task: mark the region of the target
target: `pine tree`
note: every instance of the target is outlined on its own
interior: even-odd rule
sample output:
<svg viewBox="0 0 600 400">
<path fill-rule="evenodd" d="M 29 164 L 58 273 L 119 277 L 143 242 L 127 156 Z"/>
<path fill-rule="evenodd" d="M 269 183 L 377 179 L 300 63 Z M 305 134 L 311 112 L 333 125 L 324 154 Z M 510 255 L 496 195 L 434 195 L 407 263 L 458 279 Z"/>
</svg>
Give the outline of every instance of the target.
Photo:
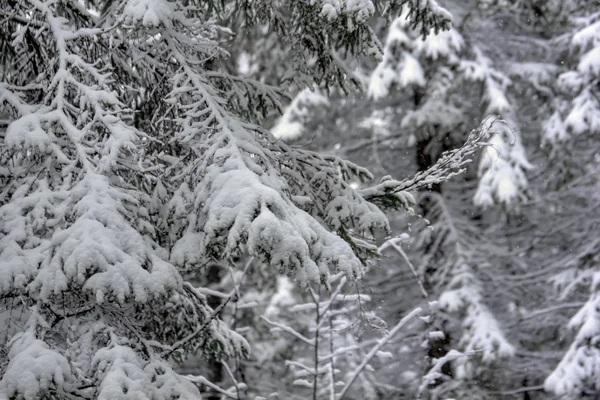
<svg viewBox="0 0 600 400">
<path fill-rule="evenodd" d="M 573 57 L 565 70 L 558 76 L 557 87 L 559 94 L 554 105 L 554 113 L 545 125 L 544 138 L 554 160 L 560 165 L 562 181 L 559 189 L 569 203 L 578 202 L 583 208 L 576 214 L 571 214 L 569 220 L 579 221 L 580 230 L 561 234 L 561 239 L 570 245 L 573 255 L 561 272 L 553 277 L 563 299 L 571 297 L 582 287 L 590 288 L 590 297 L 568 323 L 568 327 L 576 332 L 573 342 L 560 362 L 545 381 L 545 390 L 569 398 L 597 394 L 600 390 L 599 350 L 598 341 L 600 333 L 598 322 L 598 286 L 597 253 L 600 248 L 593 232 L 597 231 L 598 221 L 596 215 L 589 212 L 598 206 L 597 183 L 598 165 L 595 153 L 590 146 L 594 135 L 600 132 L 598 85 L 600 81 L 600 24 L 597 13 L 586 14 L 572 18 L 575 28 L 570 41 Z M 556 214 L 564 214 L 560 208 Z M 579 232 L 588 232 L 583 237 Z"/>
<path fill-rule="evenodd" d="M 519 137 L 510 128 L 514 123 L 498 122 L 496 118 L 513 116 L 505 92 L 509 79 L 491 66 L 489 60 L 476 48 L 469 49 L 460 33 L 454 29 L 420 40 L 400 19 L 392 27 L 388 37 L 383 63 L 375 69 L 371 82 L 371 96 L 377 99 L 382 95 L 391 96 L 390 88 L 395 86 L 413 93 L 414 109 L 402 112 L 401 126 L 415 137 L 417 153 L 416 157 L 419 168 L 427 168 L 435 162 L 442 151 L 460 143 L 461 127 L 470 112 L 468 108 L 472 103 L 484 105 L 482 116 L 497 115 L 486 122 L 493 134 L 479 166 L 479 182 L 473 199 L 477 205 L 489 206 L 498 202 L 509 208 L 522 200 L 527 183 L 523 170 L 529 167 Z M 418 198 L 425 216 L 432 223 L 420 231 L 414 232 L 415 242 L 411 247 L 417 250 L 418 257 L 414 261 L 425 284 L 424 291 L 440 301 L 435 324 L 445 333 L 441 339 L 431 341 L 428 354 L 432 361 L 445 357 L 448 343 L 464 351 L 466 356 L 454 359 L 452 369 L 447 365 L 441 371 L 464 383 L 457 390 L 455 381 L 449 385 L 458 397 L 475 394 L 480 388 L 466 388 L 470 378 L 480 378 L 485 369 L 480 367 L 514 355 L 514 348 L 508 341 L 497 320 L 484 301 L 477 270 L 490 262 L 489 246 L 486 241 L 474 239 L 484 235 L 477 224 L 450 212 L 468 199 L 461 197 L 459 203 L 454 202 L 452 187 L 434 186 Z M 466 88 L 473 84 L 481 86 L 482 97 L 474 102 Z M 445 385 L 436 388 L 434 396 L 442 396 Z M 459 322 L 451 313 L 460 315 Z M 451 338 L 458 339 L 455 345 Z"/>
<path fill-rule="evenodd" d="M 228 53 L 220 44 L 227 31 L 218 22 L 218 17 L 242 6 L 248 11 L 246 23 L 261 21 L 278 34 L 293 33 L 287 36 L 294 55 L 290 78 L 299 85 L 310 79 L 326 87 L 343 84 L 346 78 L 332 53 L 347 50 L 355 54 L 377 53 L 377 42 L 366 21 L 381 5 L 368 2 L 295 2 L 283 11 L 268 3 L 222 2 L 115 1 L 78 3 L 33 1 L 0 3 L 8 13 L 0 37 L 2 52 L 0 103 L 9 125 L 0 137 L 0 255 L 3 315 L 8 327 L 0 358 L 0 393 L 4 398 L 200 398 L 198 386 L 215 386 L 203 378 L 178 375 L 170 363 L 194 353 L 219 360 L 248 354 L 248 342 L 218 319 L 223 307 L 210 308 L 204 293 L 186 280 L 214 260 L 233 263 L 234 258 L 248 254 L 271 271 L 286 274 L 305 287 L 310 281 L 326 285 L 330 271 L 345 273 L 350 280 L 362 276 L 364 265 L 378 254 L 371 241 L 378 230 L 389 233 L 388 222 L 379 208 L 403 209 L 411 204 L 400 182 L 388 180 L 362 191 L 353 191 L 348 182 L 354 178 L 364 182 L 372 178 L 368 171 L 342 159 L 293 148 L 276 141 L 260 124 L 266 111 L 279 108 L 278 89 L 224 72 Z M 449 14 L 434 2 L 407 1 L 413 25 L 423 31 L 448 27 Z M 400 4 L 390 3 L 393 13 Z"/>
</svg>

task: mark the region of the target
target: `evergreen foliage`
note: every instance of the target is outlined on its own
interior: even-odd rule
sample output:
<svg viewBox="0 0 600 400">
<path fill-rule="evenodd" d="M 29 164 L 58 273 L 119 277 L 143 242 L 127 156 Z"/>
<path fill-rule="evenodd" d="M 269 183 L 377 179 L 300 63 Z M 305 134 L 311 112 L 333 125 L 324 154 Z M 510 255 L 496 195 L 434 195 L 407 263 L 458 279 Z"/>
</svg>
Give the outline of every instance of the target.
<svg viewBox="0 0 600 400">
<path fill-rule="evenodd" d="M 0 0 L 0 399 L 391 399 L 596 398 L 600 392 L 599 239 L 600 17 L 598 0 L 393 0 L 186 1 L 178 0 Z"/>
</svg>

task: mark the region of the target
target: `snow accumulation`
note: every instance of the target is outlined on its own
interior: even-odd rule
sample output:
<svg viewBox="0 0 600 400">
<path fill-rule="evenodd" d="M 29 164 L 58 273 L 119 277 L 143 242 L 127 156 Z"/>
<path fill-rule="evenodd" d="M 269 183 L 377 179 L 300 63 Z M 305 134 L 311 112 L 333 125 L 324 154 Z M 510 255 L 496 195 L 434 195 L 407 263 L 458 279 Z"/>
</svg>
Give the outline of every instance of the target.
<svg viewBox="0 0 600 400">
<path fill-rule="evenodd" d="M 441 57 L 445 57 L 448 58 L 462 50 L 464 46 L 464 40 L 458 31 L 453 28 L 448 29 L 450 30 L 442 31 L 436 34 L 433 32 L 424 39 L 426 40 L 419 40 L 415 42 L 416 52 L 432 60 L 437 60 Z"/>
<path fill-rule="evenodd" d="M 143 25 L 150 26 L 156 26 L 171 18 L 172 14 L 177 11 L 177 3 L 164 0 L 129 0 L 125 6 L 123 13 L 124 16 L 129 18 L 136 22 L 140 21 Z"/>
<path fill-rule="evenodd" d="M 499 358 L 513 357 L 515 351 L 514 347 L 507 341 L 494 316 L 484 304 L 479 285 L 470 267 L 463 262 L 458 267 L 449 284 L 449 289 L 440 296 L 439 304 L 441 308 L 450 312 L 457 312 L 463 310 L 466 314 L 463 324 L 464 330 L 460 342 L 467 353 L 475 353 L 480 352 L 482 361 L 489 363 Z M 462 370 L 462 374 L 467 374 L 468 370 Z"/>
<path fill-rule="evenodd" d="M 545 125 L 544 139 L 548 144 L 556 146 L 565 141 L 570 139 L 572 135 L 579 135 L 589 132 L 600 133 L 600 104 L 593 88 L 600 79 L 600 20 L 586 25 L 574 35 L 571 42 L 575 52 L 580 58 L 575 69 L 566 71 L 559 75 L 557 86 L 564 92 L 572 97 L 570 104 L 566 102 L 560 103 L 557 99 L 558 109 Z"/>
<path fill-rule="evenodd" d="M 109 400 L 150 399 L 154 398 L 163 399 L 169 399 L 174 398 L 184 400 L 200 399 L 200 393 L 194 384 L 188 380 L 174 373 L 170 365 L 161 360 L 143 360 L 130 346 L 114 345 L 108 348 L 102 348 L 93 356 L 92 365 L 100 381 L 98 400 Z"/>
<path fill-rule="evenodd" d="M 415 86 L 426 86 L 425 77 L 423 69 L 419 62 L 414 56 L 410 54 L 409 50 L 414 48 L 416 40 L 409 36 L 409 28 L 404 17 L 397 18 L 390 28 L 386 41 L 382 60 L 375 69 L 372 74 L 370 80 L 368 90 L 369 97 L 376 101 L 389 95 L 392 87 L 396 85 L 400 88 Z"/>
<path fill-rule="evenodd" d="M 29 114 L 10 124 L 7 130 L 5 138 L 5 142 L 7 146 L 29 148 L 36 147 L 42 151 L 46 151 L 51 142 L 50 138 L 42 127 L 41 118 L 40 114 Z"/>
<path fill-rule="evenodd" d="M 507 206 L 512 206 L 520 203 L 525 199 L 528 182 L 525 171 L 534 167 L 528 162 L 519 132 L 514 121 L 514 111 L 506 94 L 507 87 L 512 83 L 507 76 L 492 68 L 490 61 L 477 49 L 475 61 L 461 61 L 461 68 L 464 72 L 467 79 L 483 82 L 484 86 L 484 99 L 486 103 L 486 114 L 499 116 L 499 119 L 486 119 L 487 128 L 494 133 L 480 161 L 479 170 L 480 181 L 474 199 L 474 204 L 485 207 L 497 203 Z"/>
<path fill-rule="evenodd" d="M 340 17 L 341 14 L 346 14 L 350 15 L 355 19 L 357 23 L 361 24 L 367 21 L 375 12 L 375 7 L 371 0 L 323 0 L 321 15 L 325 17 L 330 21 L 333 21 Z"/>
<path fill-rule="evenodd" d="M 592 295 L 586 303 L 572 318 L 569 323 L 569 328 L 578 331 L 572 344 L 558 365 L 545 381 L 544 386 L 545 390 L 555 393 L 560 396 L 567 396 L 573 393 L 578 393 L 592 387 L 598 388 L 600 380 L 600 350 L 597 346 L 600 342 L 600 294 L 596 291 L 600 280 L 600 273 L 595 273 L 592 286 Z"/>
<path fill-rule="evenodd" d="M 503 204 L 511 204 L 523 196 L 524 191 L 527 187 L 527 180 L 524 171 L 533 167 L 527 160 L 525 153 L 518 134 L 511 130 L 502 122 L 497 122 L 493 128 L 496 132 L 491 138 L 488 145 L 483 152 L 479 167 L 480 181 L 474 199 L 475 204 L 483 206 L 490 206 L 497 201 Z"/>
<path fill-rule="evenodd" d="M 50 386 L 55 387 L 58 393 L 69 392 L 63 388 L 70 385 L 71 369 L 69 362 L 63 355 L 53 350 L 44 342 L 36 338 L 35 329 L 31 328 L 14 336 L 9 344 L 11 347 L 8 355 L 9 361 L 5 374 L 0 381 L 0 399 L 8 399 L 19 395 L 26 400 L 39 398 L 39 394 L 45 392 Z"/>
<path fill-rule="evenodd" d="M 320 91 L 316 88 L 311 89 L 305 88 L 296 95 L 290 105 L 288 106 L 271 131 L 274 136 L 283 140 L 295 140 L 302 136 L 305 132 L 304 120 L 308 113 L 310 108 L 316 106 L 329 104 L 327 97 L 320 93 Z"/>
<path fill-rule="evenodd" d="M 120 302 L 124 302 L 127 298 L 133 297 L 140 302 L 145 302 L 154 297 L 165 294 L 169 291 L 180 287 L 181 283 L 177 278 L 178 274 L 174 267 L 152 253 L 145 239 L 123 218 L 121 201 L 126 200 L 122 194 L 117 192 L 109 184 L 105 176 L 94 174 L 90 172 L 71 190 L 74 202 L 71 211 L 77 218 L 73 225 L 55 234 L 49 244 L 57 250 L 42 263 L 42 267 L 30 286 L 30 290 L 39 291 L 41 300 L 48 300 L 51 295 L 57 295 L 75 285 L 93 293 L 98 303 L 102 303 L 106 295 L 114 297 Z"/>
</svg>

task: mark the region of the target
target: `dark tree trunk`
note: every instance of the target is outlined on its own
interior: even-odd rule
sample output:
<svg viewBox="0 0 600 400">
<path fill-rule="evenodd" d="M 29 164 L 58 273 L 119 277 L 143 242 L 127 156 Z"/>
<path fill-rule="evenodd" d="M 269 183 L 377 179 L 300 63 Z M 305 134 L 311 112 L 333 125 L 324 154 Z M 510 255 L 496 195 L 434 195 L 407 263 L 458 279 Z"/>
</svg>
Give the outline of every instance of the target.
<svg viewBox="0 0 600 400">
<path fill-rule="evenodd" d="M 208 380 L 218 385 L 223 379 L 223 368 L 221 362 L 214 358 L 208 359 Z M 208 267 L 206 278 L 206 282 L 208 286 L 221 282 L 221 267 L 218 265 L 212 265 Z M 207 303 L 213 310 L 221 305 L 222 299 L 215 296 L 207 296 Z M 210 394 L 202 396 L 208 400 L 221 400 L 222 395 L 211 390 Z"/>
</svg>

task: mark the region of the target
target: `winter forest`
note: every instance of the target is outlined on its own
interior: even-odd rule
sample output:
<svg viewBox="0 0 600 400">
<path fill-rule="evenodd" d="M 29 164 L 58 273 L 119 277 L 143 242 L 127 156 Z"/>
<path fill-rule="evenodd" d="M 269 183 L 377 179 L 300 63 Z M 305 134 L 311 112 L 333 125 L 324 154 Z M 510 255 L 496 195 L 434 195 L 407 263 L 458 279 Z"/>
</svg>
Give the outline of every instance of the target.
<svg viewBox="0 0 600 400">
<path fill-rule="evenodd" d="M 600 0 L 0 0 L 0 400 L 146 400 L 207 399 L 211 400 L 558 399 L 600 399 L 600 35 Z"/>
</svg>

